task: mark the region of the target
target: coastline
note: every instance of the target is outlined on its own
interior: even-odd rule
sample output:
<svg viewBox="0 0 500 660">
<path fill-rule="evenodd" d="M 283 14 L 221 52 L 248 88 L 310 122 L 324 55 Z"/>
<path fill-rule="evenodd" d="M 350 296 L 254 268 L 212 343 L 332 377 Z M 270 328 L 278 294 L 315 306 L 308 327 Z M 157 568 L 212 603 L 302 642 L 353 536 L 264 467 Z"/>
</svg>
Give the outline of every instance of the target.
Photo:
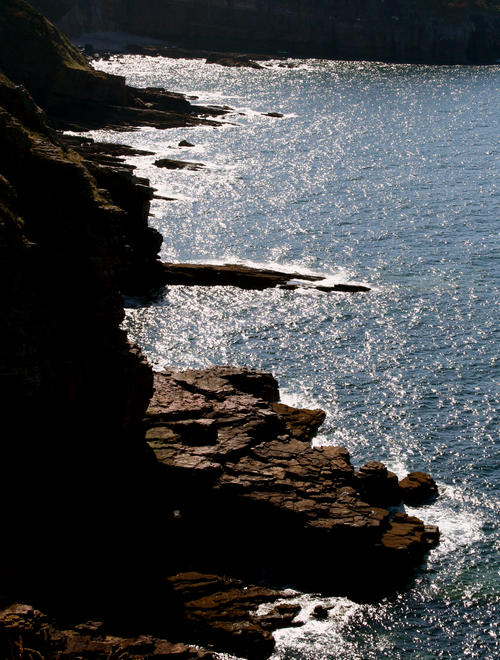
<svg viewBox="0 0 500 660">
<path fill-rule="evenodd" d="M 321 411 L 298 410 L 280 404 L 277 383 L 270 374 L 219 367 L 206 372 L 177 372 L 155 377 L 137 347 L 130 346 L 119 327 L 124 311 L 118 291 L 146 291 L 163 282 L 164 270 L 157 258 L 161 237 L 147 226 L 152 189 L 113 157 L 73 151 L 53 129 L 26 90 L 2 77 L 1 139 L 8 155 L 1 160 L 2 212 L 8 221 L 1 248 L 9 301 L 6 381 L 12 420 L 28 419 L 4 457 L 12 471 L 4 489 L 15 489 L 22 471 L 27 485 L 9 513 L 8 523 L 14 542 L 8 554 L 1 643 L 7 648 L 22 644 L 50 657 L 62 652 L 70 658 L 91 652 L 98 658 L 120 651 L 139 657 L 211 657 L 202 651 L 178 646 L 178 638 L 251 657 L 268 657 L 274 644 L 269 630 L 292 623 L 298 608 L 277 606 L 270 617 L 259 619 L 251 614 L 258 603 L 285 598 L 283 592 L 233 580 L 273 568 L 275 583 L 292 582 L 368 599 L 404 584 L 427 551 L 438 542 L 438 530 L 400 513 L 392 517 L 385 507 L 403 501 L 404 486 L 378 462 L 355 471 L 344 448 L 313 449 L 308 445 L 324 416 Z M 162 128 L 197 120 L 198 111 L 176 94 L 126 89 L 124 83 L 110 78 L 113 92 L 131 94 L 120 107 L 112 104 L 92 120 L 106 126 L 128 126 L 147 121 Z M 55 126 L 88 126 L 88 105 L 75 121 L 73 113 L 82 96 L 57 105 Z M 362 560 L 367 572 L 352 584 L 352 572 L 341 579 L 336 571 L 325 581 L 326 562 L 355 565 Z M 316 567 L 298 561 L 306 552 L 324 555 Z M 30 538 L 34 532 L 42 542 L 30 564 Z M 427 486 L 420 500 L 435 495 L 434 482 L 413 477 Z M 52 548 L 62 521 L 65 541 L 61 550 Z M 150 566 L 149 558 L 164 553 L 166 567 Z M 283 563 L 284 552 L 294 546 L 296 554 Z M 42 449 L 36 442 L 46 434 L 50 440 Z M 69 629 L 48 620 L 71 621 Z M 267 552 L 270 534 L 276 556 Z M 42 294 L 51 291 L 59 306 Z M 224 552 L 235 543 L 241 552 Z M 99 89 L 106 89 L 106 78 L 100 77 Z M 85 320 L 80 319 L 82 302 L 86 308 Z M 127 531 L 124 545 L 119 530 Z"/>
</svg>

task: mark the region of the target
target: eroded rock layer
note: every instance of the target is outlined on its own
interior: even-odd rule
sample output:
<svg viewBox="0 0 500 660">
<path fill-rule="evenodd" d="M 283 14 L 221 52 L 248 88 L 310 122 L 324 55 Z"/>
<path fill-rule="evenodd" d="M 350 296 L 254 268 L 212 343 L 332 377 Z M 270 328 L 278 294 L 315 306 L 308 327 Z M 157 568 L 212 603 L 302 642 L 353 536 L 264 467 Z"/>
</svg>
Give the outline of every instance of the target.
<svg viewBox="0 0 500 660">
<path fill-rule="evenodd" d="M 160 465 L 161 481 L 168 485 L 168 499 L 176 509 L 176 525 L 188 541 L 181 551 L 183 558 L 190 557 L 200 535 L 207 540 L 201 560 L 206 567 L 222 566 L 254 578 L 260 571 L 271 570 L 277 580 L 359 596 L 385 590 L 407 578 L 410 570 L 437 541 L 438 530 L 402 513 L 392 516 L 386 507 L 402 502 L 403 494 L 396 477 L 380 463 L 369 463 L 357 472 L 351 464 L 348 451 L 341 447 L 312 447 L 309 442 L 324 419 L 322 410 L 298 410 L 280 403 L 277 384 L 270 374 L 235 368 L 216 367 L 205 370 L 161 373 L 155 374 L 155 391 L 146 415 L 146 438 Z"/>
</svg>

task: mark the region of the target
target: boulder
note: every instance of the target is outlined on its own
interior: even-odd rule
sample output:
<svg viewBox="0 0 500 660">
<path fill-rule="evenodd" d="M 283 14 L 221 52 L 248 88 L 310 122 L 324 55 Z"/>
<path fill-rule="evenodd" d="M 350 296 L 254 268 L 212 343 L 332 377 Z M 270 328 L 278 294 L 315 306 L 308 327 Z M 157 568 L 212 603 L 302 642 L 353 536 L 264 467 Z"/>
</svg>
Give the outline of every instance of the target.
<svg viewBox="0 0 500 660">
<path fill-rule="evenodd" d="M 168 158 L 163 158 L 157 160 L 153 162 L 156 167 L 170 169 L 170 170 L 177 169 L 184 169 L 186 170 L 197 171 L 206 167 L 203 163 L 199 163 L 186 161 L 181 161 Z"/>
<path fill-rule="evenodd" d="M 376 461 L 370 461 L 360 468 L 355 474 L 356 486 L 364 499 L 372 504 L 385 506 L 398 504 L 401 500 L 401 494 L 399 488 L 397 475 L 387 470 L 386 466 L 380 462 Z"/>
<path fill-rule="evenodd" d="M 399 488 L 401 493 L 401 497 L 404 502 L 410 505 L 418 505 L 433 499 L 438 495 L 438 488 L 436 483 L 431 476 L 424 472 L 416 471 L 410 473 L 403 479 L 399 483 Z"/>
</svg>

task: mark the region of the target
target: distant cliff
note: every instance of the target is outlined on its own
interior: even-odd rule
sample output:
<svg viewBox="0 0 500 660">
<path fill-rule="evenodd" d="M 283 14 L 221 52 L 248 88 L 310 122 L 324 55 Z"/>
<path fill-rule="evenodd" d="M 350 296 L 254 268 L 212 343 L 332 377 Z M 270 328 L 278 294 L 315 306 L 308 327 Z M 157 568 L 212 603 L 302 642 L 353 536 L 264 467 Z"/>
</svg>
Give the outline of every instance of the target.
<svg viewBox="0 0 500 660">
<path fill-rule="evenodd" d="M 495 0 L 34 0 L 33 4 L 45 13 L 70 35 L 99 30 L 122 31 L 180 42 L 185 45 L 223 49 L 276 52 L 282 50 L 299 55 L 317 55 L 341 59 L 371 60 L 450 64 L 495 63 L 500 57 L 500 4 Z"/>
</svg>

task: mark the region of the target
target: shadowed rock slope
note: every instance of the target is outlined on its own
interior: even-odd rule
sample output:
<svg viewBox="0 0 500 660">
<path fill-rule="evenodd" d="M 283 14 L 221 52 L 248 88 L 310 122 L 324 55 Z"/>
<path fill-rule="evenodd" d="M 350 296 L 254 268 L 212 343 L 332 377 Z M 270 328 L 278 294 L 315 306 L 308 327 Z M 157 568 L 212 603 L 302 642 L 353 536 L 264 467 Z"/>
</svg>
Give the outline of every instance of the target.
<svg viewBox="0 0 500 660">
<path fill-rule="evenodd" d="M 322 56 L 338 59 L 347 59 L 444 64 L 494 63 L 500 56 L 500 12 L 497 0 L 322 0 L 187 0 L 75 0 L 71 3 L 58 0 L 33 0 L 65 30 L 72 35 L 99 30 L 128 32 L 161 39 L 175 40 L 184 45 L 254 52 L 289 51 L 291 55 Z"/>
<path fill-rule="evenodd" d="M 103 127 L 117 128 L 140 126 L 155 126 L 159 128 L 194 125 L 211 121 L 197 116 L 222 114 L 220 110 L 193 106 L 181 95 L 158 89 L 137 89 L 127 86 L 123 77 L 104 73 L 94 70 L 77 48 L 43 16 L 24 0 L 3 0 L 0 4 L 0 69 L 13 80 L 24 85 L 58 128 L 80 130 Z"/>
<path fill-rule="evenodd" d="M 159 375 L 154 383 L 152 369 L 121 328 L 124 312 L 120 292 L 153 287 L 164 272 L 156 257 L 161 237 L 147 226 L 151 188 L 128 169 L 87 141 L 64 140 L 46 123 L 46 116 L 26 89 L 0 72 L 0 279 L 3 289 L 0 335 L 0 381 L 3 409 L 0 448 L 3 544 L 0 549 L 0 657 L 93 658 L 127 657 L 208 658 L 213 650 L 225 650 L 247 658 L 268 658 L 273 648 L 272 629 L 292 623 L 299 607 L 286 601 L 284 592 L 252 584 L 267 573 L 276 585 L 283 581 L 361 596 L 382 592 L 405 580 L 437 538 L 438 531 L 402 514 L 391 517 L 385 505 L 405 499 L 415 503 L 436 493 L 430 477 L 416 472 L 400 483 L 379 463 L 370 463 L 355 473 L 344 448 L 312 449 L 308 442 L 325 416 L 321 411 L 300 411 L 280 404 L 276 380 L 269 374 L 230 368 Z M 345 579 L 355 557 L 367 564 L 360 577 Z M 0 7 L 1 18 L 10 10 L 28 6 L 16 0 L 6 0 Z M 266 616 L 254 613 L 261 603 L 270 603 L 271 610 Z"/>
<path fill-rule="evenodd" d="M 179 573 L 178 544 L 172 505 L 162 494 L 156 457 L 145 441 L 143 420 L 153 388 L 153 373 L 136 346 L 130 344 L 120 326 L 124 314 L 119 291 L 138 264 L 134 259 L 134 239 L 144 230 L 143 212 L 114 204 L 115 189 L 100 187 L 107 180 L 106 167 L 89 163 L 63 144 L 44 123 L 44 116 L 25 89 L 0 76 L 0 277 L 3 284 L 3 305 L 0 329 L 0 380 L 3 407 L 0 462 L 4 469 L 0 490 L 4 508 L 1 525 L 7 541 L 1 546 L 0 566 L 0 656 L 5 657 L 93 657 L 106 658 L 125 652 L 130 657 L 209 657 L 182 643 L 191 641 L 253 657 L 266 657 L 274 647 L 270 629 L 290 623 L 290 611 L 261 620 L 251 614 L 261 602 L 276 600 L 282 594 L 213 575 Z M 124 201 L 140 187 L 126 170 L 119 188 Z"/>
</svg>

